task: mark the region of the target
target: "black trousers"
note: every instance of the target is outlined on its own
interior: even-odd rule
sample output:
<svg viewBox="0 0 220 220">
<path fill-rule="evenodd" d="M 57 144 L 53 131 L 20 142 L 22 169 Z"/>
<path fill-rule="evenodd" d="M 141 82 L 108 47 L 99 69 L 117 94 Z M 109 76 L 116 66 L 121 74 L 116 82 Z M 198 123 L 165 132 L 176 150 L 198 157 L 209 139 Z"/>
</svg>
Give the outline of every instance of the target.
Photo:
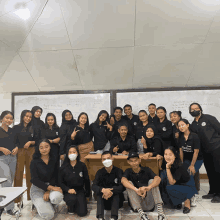
<svg viewBox="0 0 220 220">
<path fill-rule="evenodd" d="M 203 153 L 204 161 L 204 165 L 206 169 L 210 187 L 209 192 L 211 194 L 217 193 L 220 197 L 220 186 L 219 188 L 220 182 L 220 148 L 218 148 L 212 152 L 208 153 Z"/>
<path fill-rule="evenodd" d="M 77 191 L 77 194 L 70 194 L 68 193 L 64 194 L 64 201 L 66 202 L 67 206 L 72 208 L 72 209 L 78 216 L 82 217 L 88 214 L 87 206 L 87 202 L 84 190 L 79 190 L 81 191 Z"/>
<path fill-rule="evenodd" d="M 118 219 L 118 211 L 123 205 L 123 203 L 122 196 L 119 194 L 114 195 L 114 194 L 107 200 L 106 201 L 103 197 L 102 199 L 102 194 L 98 194 L 97 197 L 97 218 L 104 218 L 104 210 L 111 210 L 111 218 Z"/>
</svg>

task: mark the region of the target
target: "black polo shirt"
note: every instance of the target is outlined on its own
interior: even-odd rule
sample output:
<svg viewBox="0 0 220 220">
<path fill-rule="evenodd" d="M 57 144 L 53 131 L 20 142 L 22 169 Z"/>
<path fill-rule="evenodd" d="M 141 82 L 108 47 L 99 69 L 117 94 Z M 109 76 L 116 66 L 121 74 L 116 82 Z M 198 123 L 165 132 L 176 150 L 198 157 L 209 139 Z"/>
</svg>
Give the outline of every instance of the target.
<svg viewBox="0 0 220 220">
<path fill-rule="evenodd" d="M 111 139 L 112 131 L 111 132 L 108 128 L 107 130 L 107 126 L 102 125 L 104 124 L 99 125 L 99 124 L 95 122 L 91 124 L 89 129 L 91 140 L 94 136 L 94 149 L 95 151 L 99 150 L 103 150 L 103 149 L 109 140 Z"/>
<path fill-rule="evenodd" d="M 140 172 L 139 173 L 135 173 L 131 168 L 126 169 L 125 173 L 124 171 L 123 177 L 127 178 L 130 182 L 131 181 L 136 188 L 139 188 L 143 186 L 148 186 L 148 183 L 150 179 L 155 179 L 153 178 L 157 175 L 148 167 L 144 167 L 140 166 L 141 168 Z"/>
<path fill-rule="evenodd" d="M 105 188 L 113 188 L 113 194 L 119 194 L 123 192 L 124 190 L 124 188 L 122 184 L 121 185 L 121 180 L 123 173 L 123 172 L 120 168 L 113 166 L 113 167 L 110 173 L 108 173 L 105 167 L 104 167 L 97 171 L 96 176 L 95 174 L 95 179 L 93 182 L 92 189 L 97 195 L 100 194 L 102 189 Z"/>
<path fill-rule="evenodd" d="M 131 124 L 130 126 L 130 122 L 129 124 L 125 119 L 121 118 L 118 122 L 116 119 L 114 120 L 115 122 L 113 126 L 112 138 L 119 136 L 121 135 L 118 133 L 118 129 L 120 124 L 126 124 L 128 127 L 128 131 L 127 135 L 129 136 L 133 136 L 134 135 L 132 129 Z"/>
<path fill-rule="evenodd" d="M 176 183 L 173 185 L 183 185 L 189 181 L 190 180 L 190 176 L 186 168 L 182 165 L 176 168 L 171 167 L 171 170 L 170 170 L 174 180 L 176 180 Z"/>
<path fill-rule="evenodd" d="M 143 135 L 144 137 L 144 132 L 146 132 L 146 128 L 149 124 L 149 123 L 145 126 L 144 127 L 143 122 L 140 121 L 137 125 L 135 129 L 135 136 L 136 142 L 137 140 L 142 138 Z"/>
<path fill-rule="evenodd" d="M 34 158 L 31 162 L 30 168 L 31 176 L 31 183 L 45 191 L 47 191 L 47 189 L 48 185 L 56 186 L 57 185 L 58 187 L 58 165 L 57 160 L 55 156 L 53 156 L 49 158 L 49 161 L 47 165 L 41 158 L 35 159 Z M 46 184 L 47 183 L 48 183 L 50 184 Z"/>
<path fill-rule="evenodd" d="M 166 147 L 169 147 L 167 146 L 171 145 L 173 139 L 172 134 L 172 125 L 171 121 L 170 121 L 166 119 L 165 118 L 163 122 L 158 121 L 157 125 L 156 127 L 159 135 L 164 142 Z"/>
<path fill-rule="evenodd" d="M 125 140 L 123 141 L 121 137 L 119 136 L 120 137 L 116 137 L 111 140 L 110 143 L 111 146 L 110 151 L 113 152 L 114 147 L 118 146 L 119 148 L 118 152 L 116 153 L 122 153 L 123 151 L 132 152 L 137 152 L 137 144 L 134 138 L 130 136 L 126 136 Z"/>
<path fill-rule="evenodd" d="M 197 159 L 197 160 L 201 160 L 203 159 L 202 152 L 200 150 L 200 140 L 197 134 L 192 132 L 190 132 L 189 136 L 186 142 L 184 135 L 181 136 L 179 144 L 180 148 L 182 148 L 184 156 L 184 160 L 187 160 L 192 161 L 193 156 L 194 152 L 194 149 L 199 149 L 199 153 Z"/>
<path fill-rule="evenodd" d="M 127 115 L 122 116 L 123 119 L 127 121 L 127 123 L 129 123 L 132 129 L 132 132 L 135 136 L 135 128 L 137 125 L 139 121 L 139 116 L 134 114 L 132 114 L 132 118 L 131 119 L 127 117 Z"/>
<path fill-rule="evenodd" d="M 157 115 L 156 115 L 153 117 L 150 116 L 150 113 L 148 116 L 148 120 L 149 124 L 154 124 L 155 128 L 156 127 L 158 122 L 159 122 L 159 119 Z"/>
<path fill-rule="evenodd" d="M 146 139 L 147 149 L 144 148 L 144 153 L 153 153 L 153 157 L 158 156 L 156 155 L 160 155 L 163 156 L 164 154 L 164 152 L 162 140 L 158 139 L 159 138 L 156 138 L 152 139 Z"/>
<path fill-rule="evenodd" d="M 37 135 L 39 133 L 35 131 L 37 130 L 32 128 L 34 127 L 30 126 L 25 127 L 21 124 L 17 124 L 19 125 L 15 125 L 13 128 L 15 136 L 16 147 L 17 146 L 19 148 L 23 148 L 25 144 L 29 141 L 35 141 L 35 145 L 30 145 L 30 147 L 32 147 L 36 146 L 38 138 L 39 139 Z"/>
<path fill-rule="evenodd" d="M 78 160 L 76 164 L 73 168 L 70 163 L 65 166 L 63 166 L 60 168 L 59 179 L 59 183 L 64 193 L 68 193 L 68 190 L 71 189 L 75 189 L 77 193 L 77 190 L 81 190 L 85 189 L 86 195 L 86 197 L 89 197 L 90 193 L 90 181 L 87 168 L 85 164 L 83 162 L 79 161 Z"/>
<path fill-rule="evenodd" d="M 191 130 L 196 133 L 197 133 L 200 139 L 201 143 L 202 151 L 206 152 L 208 153 L 213 151 L 220 147 L 220 124 L 218 120 L 213 116 L 206 114 L 202 114 L 197 123 L 195 120 L 194 120 L 191 125 Z"/>
<path fill-rule="evenodd" d="M 16 147 L 15 145 L 14 136 L 13 129 L 9 127 L 8 128 L 8 132 L 6 132 L 1 126 L 0 129 L 0 147 L 3 147 L 11 151 Z M 4 155 L 4 154 L 1 150 L 0 152 L 0 156 Z"/>
</svg>

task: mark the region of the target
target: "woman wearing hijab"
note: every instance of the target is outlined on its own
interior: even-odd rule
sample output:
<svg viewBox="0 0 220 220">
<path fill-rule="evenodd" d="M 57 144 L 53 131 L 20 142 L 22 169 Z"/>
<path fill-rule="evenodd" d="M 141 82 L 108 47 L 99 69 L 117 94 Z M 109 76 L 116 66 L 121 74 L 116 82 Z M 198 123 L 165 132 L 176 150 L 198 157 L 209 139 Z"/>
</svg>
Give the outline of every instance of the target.
<svg viewBox="0 0 220 220">
<path fill-rule="evenodd" d="M 42 114 L 43 110 L 42 108 L 38 106 L 34 106 L 31 111 L 32 113 L 32 120 L 31 125 L 32 123 L 32 128 L 37 132 L 36 136 L 37 138 L 37 140 L 35 144 L 37 147 L 41 138 L 41 134 L 43 131 L 45 127 L 45 126 L 44 122 L 40 119 L 40 117 Z"/>
<path fill-rule="evenodd" d="M 70 146 L 70 147 L 67 151 L 65 159 L 63 164 L 60 169 L 59 178 L 59 183 L 63 191 L 64 195 L 64 200 L 66 203 L 68 207 L 68 213 L 71 214 L 77 213 L 78 216 L 82 217 L 86 215 L 88 211 L 86 197 L 90 197 L 90 182 L 86 165 L 82 162 L 80 160 L 79 150 L 78 150 L 77 146 Z"/>
<path fill-rule="evenodd" d="M 144 155 L 140 157 L 142 158 L 140 159 L 148 159 L 151 157 L 157 157 L 157 159 L 159 162 L 159 167 L 161 167 L 163 158 L 164 148 L 164 143 L 157 133 L 156 127 L 152 124 L 151 124 L 146 127 L 143 137 L 142 135 L 142 137 L 141 141 L 143 145 L 143 151 Z"/>
<path fill-rule="evenodd" d="M 85 162 L 85 156 L 86 156 L 90 153 L 88 152 L 94 151 L 93 143 L 90 136 L 89 129 L 89 121 L 87 113 L 83 112 L 82 111 L 78 117 L 77 124 L 77 125 L 74 130 L 71 134 L 71 139 L 68 144 L 68 146 L 75 145 L 77 145 L 79 150 L 80 156 L 82 162 Z"/>
<path fill-rule="evenodd" d="M 62 123 L 60 129 L 60 158 L 62 161 L 64 160 L 66 151 L 67 143 L 69 140 L 67 139 L 71 137 L 68 136 L 69 133 L 73 131 L 76 125 L 76 121 L 73 117 L 72 112 L 69 110 L 64 110 L 62 113 Z"/>
</svg>

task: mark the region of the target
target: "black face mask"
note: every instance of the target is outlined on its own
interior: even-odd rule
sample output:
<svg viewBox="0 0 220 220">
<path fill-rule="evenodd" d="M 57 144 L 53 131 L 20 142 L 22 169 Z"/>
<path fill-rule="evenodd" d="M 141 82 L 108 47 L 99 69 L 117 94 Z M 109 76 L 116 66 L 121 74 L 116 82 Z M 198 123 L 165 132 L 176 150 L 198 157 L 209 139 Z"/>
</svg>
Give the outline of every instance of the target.
<svg viewBox="0 0 220 220">
<path fill-rule="evenodd" d="M 199 110 L 200 111 L 195 111 L 189 113 L 194 117 L 195 117 L 199 116 L 201 111 Z"/>
</svg>

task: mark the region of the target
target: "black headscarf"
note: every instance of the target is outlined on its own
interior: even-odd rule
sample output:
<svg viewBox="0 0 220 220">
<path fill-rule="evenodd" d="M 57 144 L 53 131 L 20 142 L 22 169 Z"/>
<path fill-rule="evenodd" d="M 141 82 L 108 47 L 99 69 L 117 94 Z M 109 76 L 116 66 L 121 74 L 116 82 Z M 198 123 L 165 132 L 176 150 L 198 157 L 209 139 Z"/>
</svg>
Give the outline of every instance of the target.
<svg viewBox="0 0 220 220">
<path fill-rule="evenodd" d="M 41 119 L 40 121 L 40 118 L 36 118 L 34 115 L 36 111 L 40 109 L 42 114 L 43 110 L 42 108 L 38 106 L 34 106 L 31 111 L 32 113 L 32 124 L 33 128 L 39 128 L 37 127 L 42 128 L 44 128 L 44 123 Z"/>
<path fill-rule="evenodd" d="M 73 118 L 72 112 L 71 111 L 66 109 L 66 111 L 65 109 L 62 113 L 62 124 L 72 124 L 76 122 Z M 72 119 L 68 121 L 65 119 L 65 116 L 68 111 L 72 116 Z"/>
</svg>

